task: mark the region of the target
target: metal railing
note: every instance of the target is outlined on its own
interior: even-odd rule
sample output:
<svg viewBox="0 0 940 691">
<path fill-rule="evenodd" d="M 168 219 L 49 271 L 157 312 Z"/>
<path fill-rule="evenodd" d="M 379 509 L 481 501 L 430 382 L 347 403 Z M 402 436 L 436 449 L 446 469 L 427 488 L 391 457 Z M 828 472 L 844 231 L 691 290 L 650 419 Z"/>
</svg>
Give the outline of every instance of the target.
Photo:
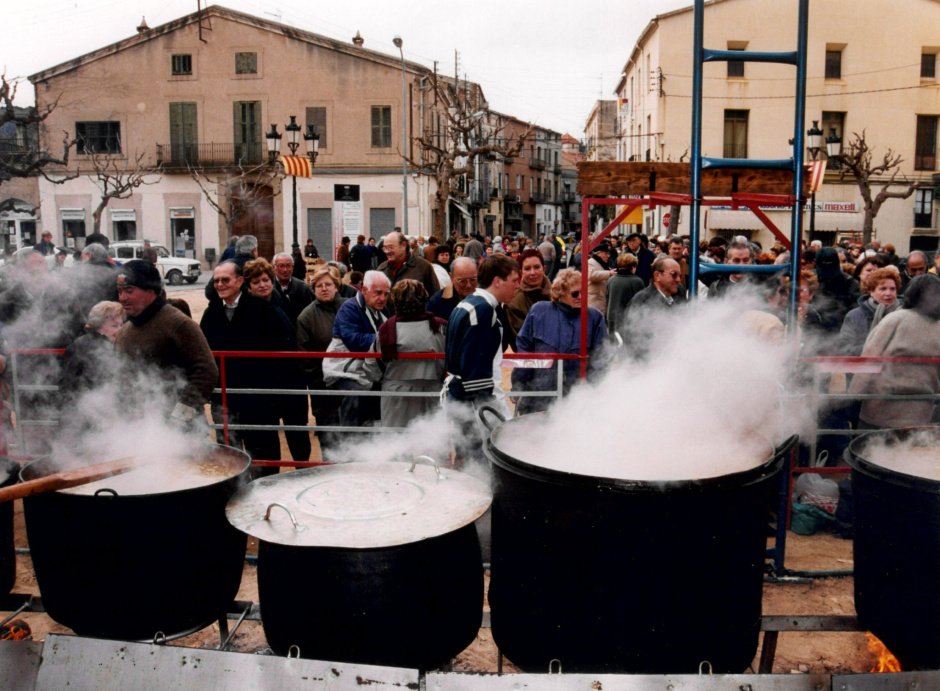
<svg viewBox="0 0 940 691">
<path fill-rule="evenodd" d="M 440 392 L 375 391 L 353 391 L 336 389 L 284 388 L 247 389 L 228 387 L 227 382 L 228 360 L 245 358 L 266 359 L 382 359 L 381 353 L 278 351 L 212 351 L 219 364 L 219 386 L 212 392 L 221 396 L 221 423 L 208 423 L 208 429 L 222 431 L 224 443 L 229 444 L 229 431 L 256 430 L 290 431 L 326 433 L 342 432 L 371 434 L 404 429 L 388 427 L 359 427 L 336 425 L 267 425 L 233 424 L 229 422 L 228 395 L 256 395 L 385 397 L 440 398 Z M 30 427 L 55 428 L 59 427 L 59 418 L 28 419 L 21 415 L 21 393 L 56 393 L 59 389 L 58 385 L 24 384 L 19 382 L 21 356 L 61 356 L 65 349 L 20 349 L 10 351 L 10 366 L 14 412 L 16 421 L 17 457 L 30 457 L 23 431 Z M 512 391 L 506 393 L 514 398 L 532 397 L 559 398 L 563 395 L 564 360 L 578 359 L 579 355 L 565 354 L 514 354 L 504 354 L 503 367 L 547 368 L 554 362 L 557 369 L 556 388 L 548 391 Z M 444 353 L 398 353 L 398 359 L 444 359 Z M 309 462 L 259 460 L 257 464 L 289 467 L 306 466 Z"/>
<path fill-rule="evenodd" d="M 545 170 L 546 164 L 544 160 L 537 158 L 529 158 L 529 167 L 533 169 L 540 170 Z"/>
<path fill-rule="evenodd" d="M 196 168 L 228 167 L 240 165 L 258 165 L 264 161 L 264 146 L 260 143 L 233 143 L 156 144 L 157 163 L 165 170 Z"/>
<path fill-rule="evenodd" d="M 547 203 L 550 199 L 550 195 L 546 192 L 539 192 L 538 191 L 530 193 L 530 203 Z"/>
</svg>

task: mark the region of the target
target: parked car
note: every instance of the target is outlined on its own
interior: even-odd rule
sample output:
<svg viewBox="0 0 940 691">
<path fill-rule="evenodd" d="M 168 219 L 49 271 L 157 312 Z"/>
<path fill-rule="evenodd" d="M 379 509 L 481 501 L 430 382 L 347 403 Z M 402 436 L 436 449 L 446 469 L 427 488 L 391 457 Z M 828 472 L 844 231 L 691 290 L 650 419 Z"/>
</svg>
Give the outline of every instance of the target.
<svg viewBox="0 0 940 691">
<path fill-rule="evenodd" d="M 200 264 L 197 260 L 173 257 L 163 244 L 150 243 L 157 254 L 157 266 L 165 282 L 170 285 L 179 285 L 184 281 L 195 284 L 201 274 Z M 109 254 L 119 263 L 135 259 L 143 259 L 143 241 L 118 241 L 110 243 Z"/>
</svg>

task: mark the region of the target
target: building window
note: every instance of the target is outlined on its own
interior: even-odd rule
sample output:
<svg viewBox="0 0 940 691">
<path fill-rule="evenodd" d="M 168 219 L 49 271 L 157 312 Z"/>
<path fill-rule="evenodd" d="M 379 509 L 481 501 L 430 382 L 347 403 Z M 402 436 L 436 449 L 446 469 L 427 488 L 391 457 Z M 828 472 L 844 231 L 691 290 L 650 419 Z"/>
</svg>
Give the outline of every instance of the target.
<svg viewBox="0 0 940 691">
<path fill-rule="evenodd" d="M 235 162 L 242 163 L 260 163 L 262 159 L 261 114 L 261 104 L 258 100 L 250 102 L 233 102 L 234 148 Z"/>
<path fill-rule="evenodd" d="M 936 67 L 937 57 L 936 53 L 922 53 L 920 77 L 923 79 L 936 79 Z"/>
<path fill-rule="evenodd" d="M 523 189 L 523 182 L 522 175 L 520 174 L 516 174 L 516 180 L 515 189 L 518 190 Z"/>
<path fill-rule="evenodd" d="M 748 110 L 724 110 L 724 158 L 747 158 Z"/>
<path fill-rule="evenodd" d="M 170 153 L 171 160 L 174 164 L 193 163 L 198 163 L 197 104 L 193 102 L 169 103 L 170 141 L 171 148 Z"/>
<path fill-rule="evenodd" d="M 327 147 L 327 109 L 324 107 L 308 107 L 306 110 L 306 125 L 314 127 L 314 132 L 319 135 L 319 142 L 318 146 L 322 149 Z"/>
<path fill-rule="evenodd" d="M 919 170 L 932 171 L 936 169 L 937 129 L 938 123 L 938 115 L 917 115 L 914 169 Z"/>
<path fill-rule="evenodd" d="M 384 148 L 391 147 L 391 106 L 371 106 L 371 146 L 374 148 Z"/>
<path fill-rule="evenodd" d="M 915 190 L 914 215 L 914 228 L 932 228 L 932 222 L 933 190 L 928 188 Z"/>
<path fill-rule="evenodd" d="M 121 154 L 120 123 L 116 121 L 100 121 L 98 122 L 76 122 L 77 153 L 85 155 L 96 154 Z"/>
<path fill-rule="evenodd" d="M 192 58 L 191 54 L 175 54 L 171 56 L 171 67 L 173 76 L 177 76 L 192 75 Z"/>
<path fill-rule="evenodd" d="M 235 74 L 257 74 L 257 52 L 235 52 Z"/>
<path fill-rule="evenodd" d="M 825 78 L 837 80 L 842 78 L 842 49 L 832 50 L 827 49 L 825 61 Z"/>
<path fill-rule="evenodd" d="M 729 60 L 727 63 L 727 78 L 743 78 L 745 75 L 744 68 L 745 70 L 745 62 L 742 60 Z M 729 48 L 729 50 L 734 50 L 743 51 L 743 48 Z"/>
</svg>

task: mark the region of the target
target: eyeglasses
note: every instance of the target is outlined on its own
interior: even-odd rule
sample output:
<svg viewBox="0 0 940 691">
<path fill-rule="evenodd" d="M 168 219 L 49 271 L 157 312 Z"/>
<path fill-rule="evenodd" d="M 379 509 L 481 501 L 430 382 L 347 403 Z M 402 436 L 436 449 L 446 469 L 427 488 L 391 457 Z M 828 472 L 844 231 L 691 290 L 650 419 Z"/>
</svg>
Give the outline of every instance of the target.
<svg viewBox="0 0 940 691">
<path fill-rule="evenodd" d="M 226 285 L 232 282 L 232 279 L 228 277 L 224 277 L 220 278 L 213 278 L 212 283 L 217 284 Z"/>
<path fill-rule="evenodd" d="M 580 290 L 576 290 L 578 291 L 572 291 L 568 294 L 573 298 L 579 298 L 581 294 Z"/>
<path fill-rule="evenodd" d="M 453 278 L 454 282 L 463 285 L 470 285 L 477 284 L 479 278 L 475 277 L 468 278 Z"/>
</svg>

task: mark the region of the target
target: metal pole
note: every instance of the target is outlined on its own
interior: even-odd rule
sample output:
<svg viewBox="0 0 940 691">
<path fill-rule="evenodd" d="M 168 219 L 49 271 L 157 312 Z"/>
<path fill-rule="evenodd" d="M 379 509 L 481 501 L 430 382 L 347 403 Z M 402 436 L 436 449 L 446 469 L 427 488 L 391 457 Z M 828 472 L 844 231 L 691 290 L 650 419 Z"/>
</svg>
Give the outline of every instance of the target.
<svg viewBox="0 0 940 691">
<path fill-rule="evenodd" d="M 807 65 L 809 0 L 800 0 L 798 14 L 797 59 L 797 72 L 795 102 L 793 181 L 793 195 L 795 202 L 791 222 L 790 298 L 788 306 L 788 327 L 791 333 L 795 333 L 798 320 L 800 264 L 800 252 L 803 224 L 803 212 L 805 204 L 803 196 L 804 170 L 803 164 L 804 154 L 804 135 Z"/>
<path fill-rule="evenodd" d="M 393 43 L 399 48 L 401 58 L 402 80 L 402 148 L 403 170 L 402 189 L 403 187 L 402 231 L 406 236 L 408 233 L 407 170 L 407 108 L 406 77 L 405 64 L 402 47 L 403 43 L 402 38 L 397 36 L 393 39 Z"/>
<path fill-rule="evenodd" d="M 292 243 L 292 249 L 299 249 L 298 236 L 297 209 L 297 176 L 294 174 L 292 188 L 293 195 L 292 224 L 293 224 L 292 231 L 293 242 Z"/>
<path fill-rule="evenodd" d="M 695 0 L 693 24 L 693 60 L 691 158 L 691 193 L 690 224 L 690 269 L 688 290 L 690 299 L 695 299 L 698 293 L 700 220 L 701 202 L 701 176 L 702 162 L 701 157 L 702 117 L 703 65 L 704 0 Z"/>
</svg>

